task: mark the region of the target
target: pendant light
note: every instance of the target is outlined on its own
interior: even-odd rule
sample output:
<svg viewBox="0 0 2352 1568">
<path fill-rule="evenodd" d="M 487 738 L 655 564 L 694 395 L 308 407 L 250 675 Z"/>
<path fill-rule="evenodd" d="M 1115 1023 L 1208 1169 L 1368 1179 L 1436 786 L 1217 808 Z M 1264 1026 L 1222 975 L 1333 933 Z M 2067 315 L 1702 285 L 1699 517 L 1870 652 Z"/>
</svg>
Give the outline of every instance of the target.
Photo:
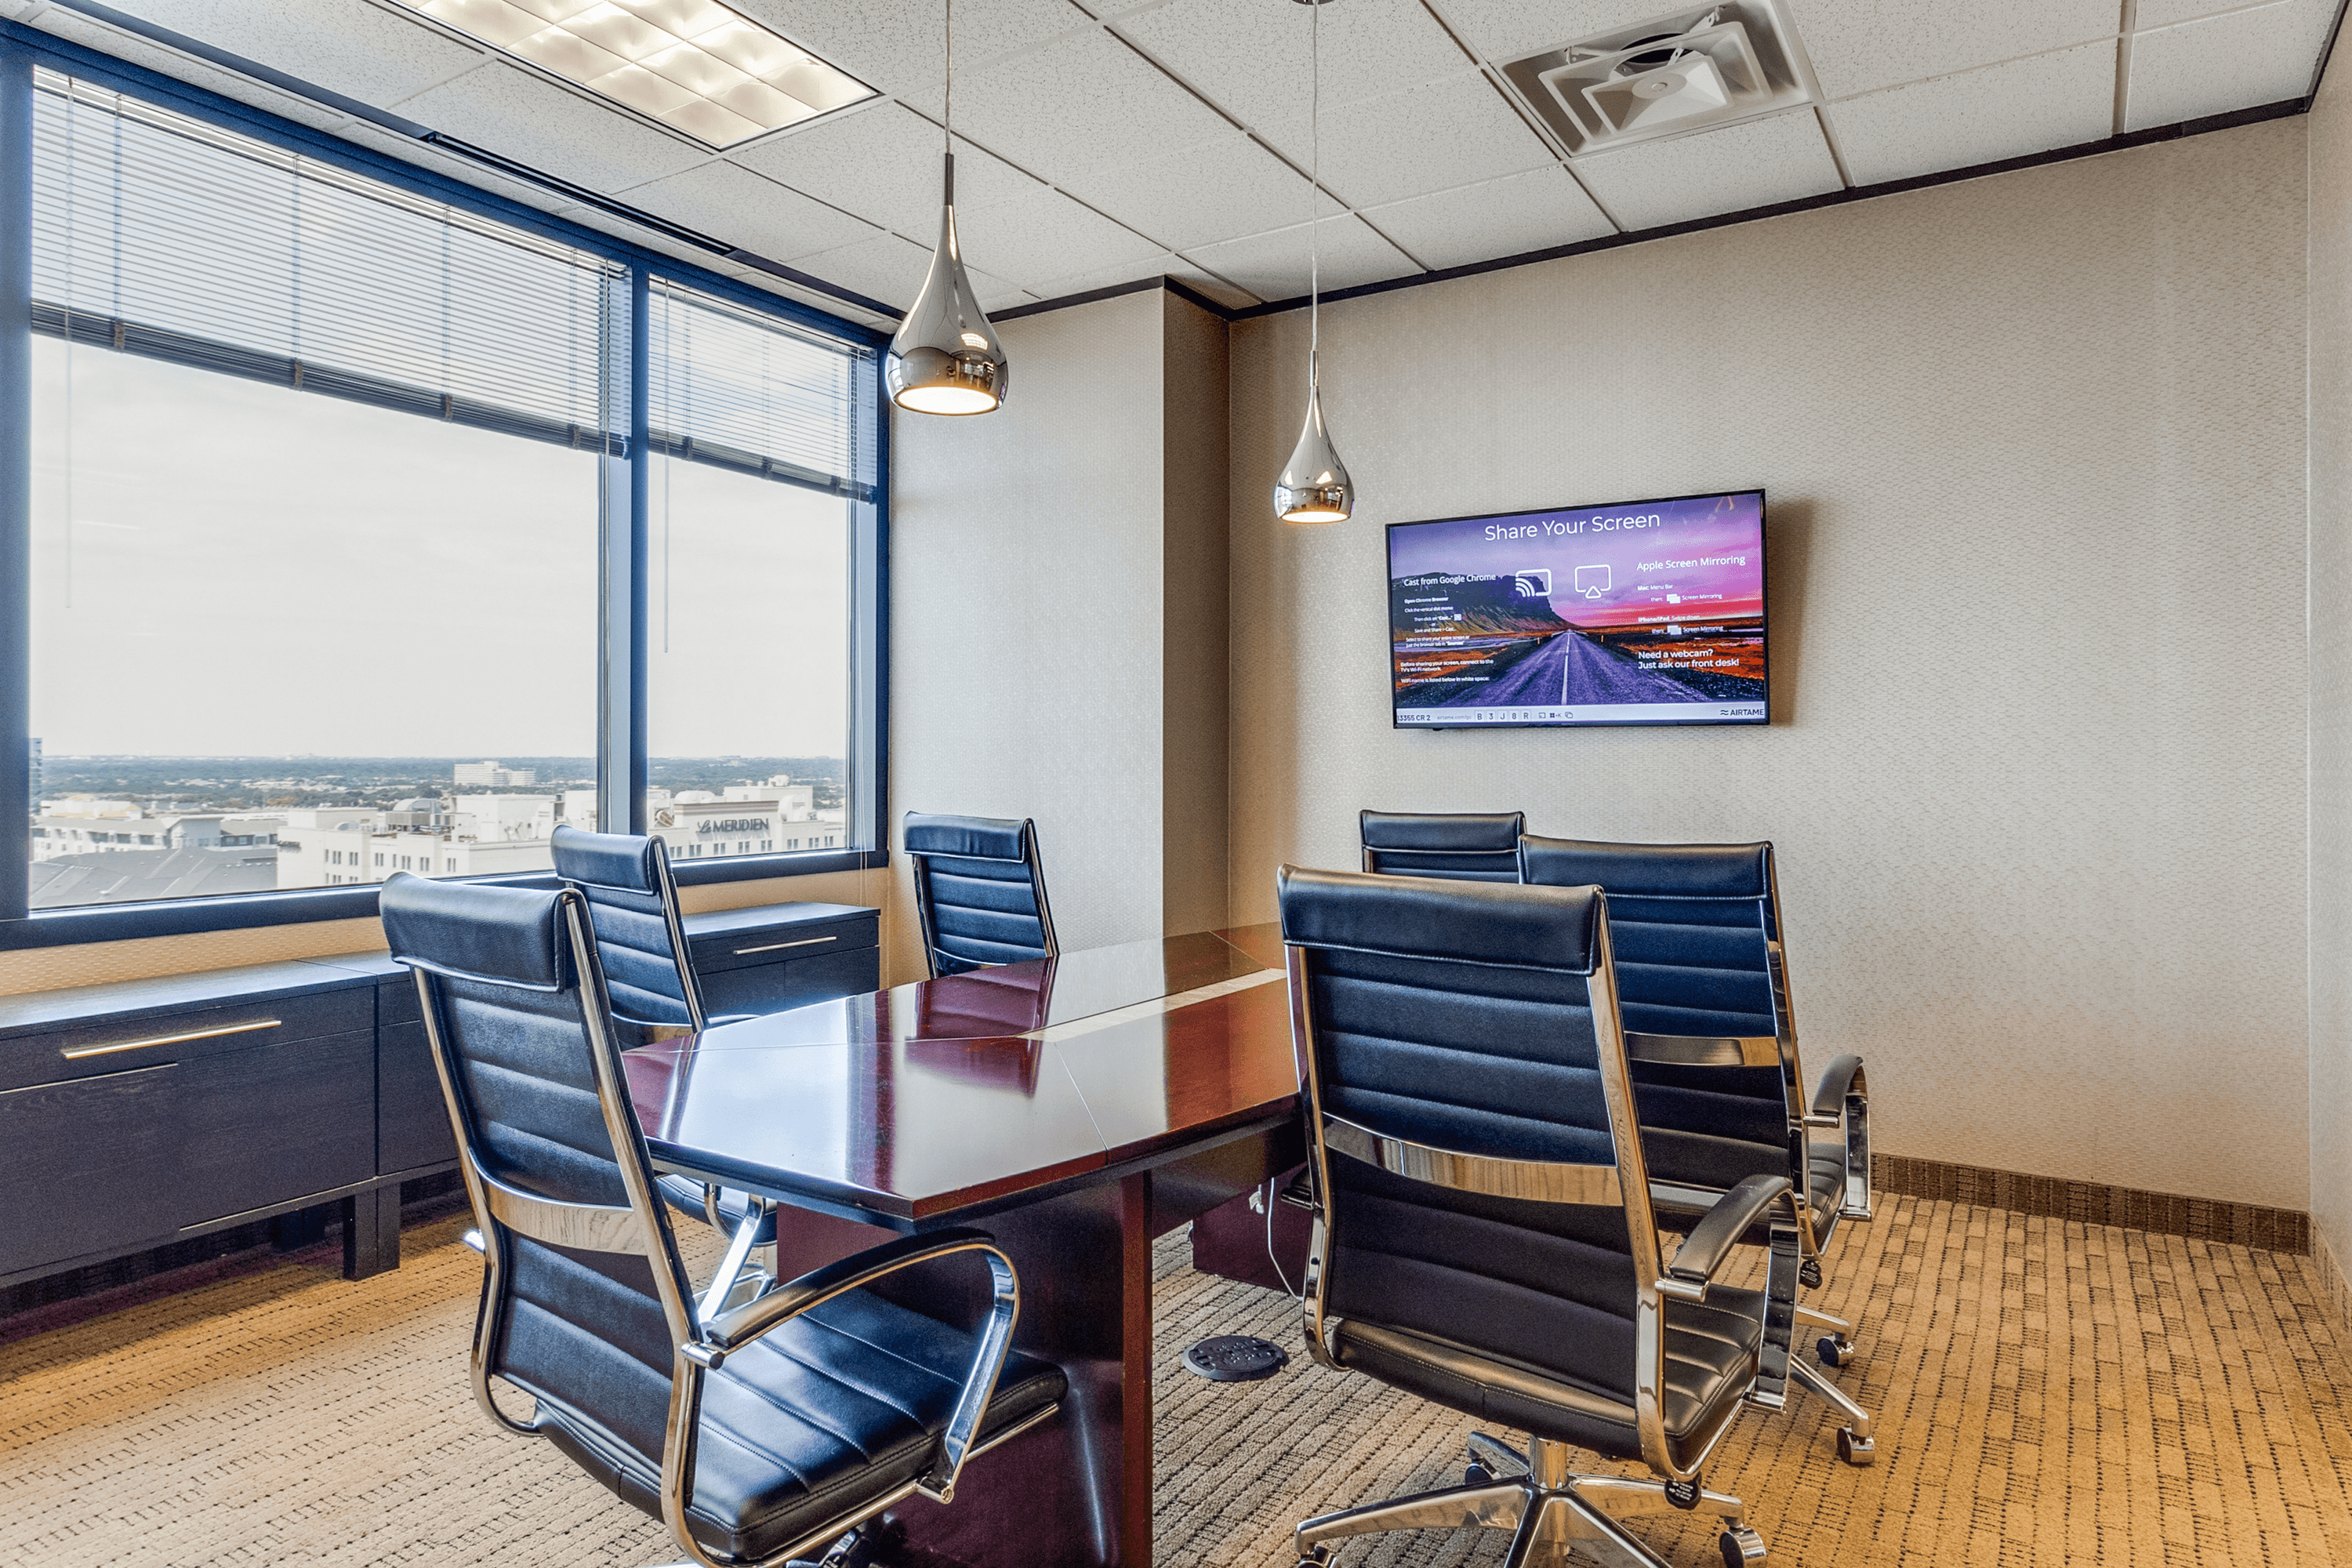
<svg viewBox="0 0 2352 1568">
<path fill-rule="evenodd" d="M 1328 435 L 1319 405 L 1319 247 L 1317 225 L 1319 216 L 1319 12 L 1331 0 L 1297 0 L 1313 8 L 1311 29 L 1310 160 L 1310 346 L 1307 407 L 1301 437 L 1275 486 L 1274 496 L 1276 514 L 1286 522 L 1306 524 L 1345 521 L 1353 509 L 1353 485 Z"/>
<path fill-rule="evenodd" d="M 946 136 L 943 206 L 939 240 L 923 288 L 893 339 L 884 363 L 885 380 L 893 403 L 912 412 L 951 416 L 982 415 L 999 407 L 1006 393 L 1010 364 L 992 324 L 975 299 L 961 257 L 955 220 L 951 121 L 952 100 L 952 0 L 947 2 L 947 94 L 943 127 Z"/>
</svg>

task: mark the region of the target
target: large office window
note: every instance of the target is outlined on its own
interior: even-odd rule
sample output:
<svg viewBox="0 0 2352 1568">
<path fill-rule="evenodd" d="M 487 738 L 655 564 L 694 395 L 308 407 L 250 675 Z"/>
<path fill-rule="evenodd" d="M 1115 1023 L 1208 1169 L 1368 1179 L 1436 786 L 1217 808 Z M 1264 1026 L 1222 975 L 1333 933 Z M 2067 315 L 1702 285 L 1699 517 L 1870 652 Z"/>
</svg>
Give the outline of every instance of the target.
<svg viewBox="0 0 2352 1568">
<path fill-rule="evenodd" d="M 856 705 L 858 540 L 877 528 L 872 341 L 649 268 L 642 258 L 338 160 L 45 68 L 36 73 L 30 553 L 28 910 L 363 888 L 402 870 L 443 877 L 543 873 L 554 826 L 642 826 L 671 839 L 674 858 L 765 869 L 756 858 L 870 847 L 876 815 L 862 814 Z"/>
<path fill-rule="evenodd" d="M 647 830 L 667 838 L 674 862 L 843 847 L 849 842 L 850 569 L 854 501 L 850 438 L 856 363 L 840 346 L 752 316 L 667 279 L 656 279 L 650 304 L 648 393 L 653 468 L 649 481 Z"/>
</svg>

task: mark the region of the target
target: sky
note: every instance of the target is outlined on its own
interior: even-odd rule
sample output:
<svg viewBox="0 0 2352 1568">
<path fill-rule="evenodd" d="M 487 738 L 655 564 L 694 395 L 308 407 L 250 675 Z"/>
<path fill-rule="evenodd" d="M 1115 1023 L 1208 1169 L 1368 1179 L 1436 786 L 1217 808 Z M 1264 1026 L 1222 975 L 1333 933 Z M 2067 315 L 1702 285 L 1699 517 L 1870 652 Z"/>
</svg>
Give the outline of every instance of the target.
<svg viewBox="0 0 2352 1568">
<path fill-rule="evenodd" d="M 1553 610 L 1569 621 L 1590 627 L 1655 617 L 1669 593 L 1721 615 L 1760 612 L 1763 573 L 1761 496 L 1752 493 L 1492 516 L 1395 527 L 1390 532 L 1391 578 L 1438 573 L 1497 575 L 1549 570 Z M 1488 538 L 1488 531 L 1531 528 L 1532 536 Z"/>
<path fill-rule="evenodd" d="M 35 341 L 32 731 L 50 754 L 590 755 L 595 749 L 598 469 L 593 455 L 39 336 Z M 656 459 L 652 488 L 649 743 L 654 755 L 845 754 L 846 728 L 848 505 L 837 499 L 699 466 Z"/>
</svg>

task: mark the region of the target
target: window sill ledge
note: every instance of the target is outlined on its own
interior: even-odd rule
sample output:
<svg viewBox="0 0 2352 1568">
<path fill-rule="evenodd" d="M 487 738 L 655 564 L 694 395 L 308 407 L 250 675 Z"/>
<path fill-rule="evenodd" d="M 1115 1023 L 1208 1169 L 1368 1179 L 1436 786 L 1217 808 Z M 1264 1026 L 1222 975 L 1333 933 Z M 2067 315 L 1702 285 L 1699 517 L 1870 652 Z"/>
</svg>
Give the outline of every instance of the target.
<svg viewBox="0 0 2352 1568">
<path fill-rule="evenodd" d="M 320 889 L 41 910 L 19 920 L 0 921 L 0 951 L 191 934 L 337 920 L 372 919 L 377 914 L 379 885 L 352 888 Z M 679 887 L 757 879 L 768 879 L 879 868 L 888 865 L 887 851 L 852 849 L 782 852 L 672 864 Z M 553 886 L 552 874 L 450 879 L 508 886 Z"/>
</svg>

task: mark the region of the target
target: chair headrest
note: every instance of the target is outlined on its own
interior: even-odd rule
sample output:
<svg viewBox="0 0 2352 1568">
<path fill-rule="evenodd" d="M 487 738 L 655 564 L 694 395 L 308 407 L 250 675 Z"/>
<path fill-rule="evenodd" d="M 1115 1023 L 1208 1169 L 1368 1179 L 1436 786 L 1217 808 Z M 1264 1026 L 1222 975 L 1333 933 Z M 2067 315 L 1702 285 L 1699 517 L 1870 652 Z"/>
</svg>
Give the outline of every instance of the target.
<svg viewBox="0 0 2352 1568">
<path fill-rule="evenodd" d="M 908 812 L 904 818 L 904 847 L 908 853 L 1016 861 L 1025 859 L 1024 841 L 1032 829 L 1032 819 L 1002 819 Z"/>
<path fill-rule="evenodd" d="M 1523 812 L 1484 814 L 1400 814 L 1363 810 L 1360 815 L 1361 843 L 1369 848 L 1433 852 L 1514 851 L 1524 828 Z"/>
<path fill-rule="evenodd" d="M 563 900 L 579 899 L 577 892 L 437 881 L 401 871 L 383 883 L 379 910 L 394 961 L 457 976 L 543 992 L 562 992 L 574 983 L 562 910 Z"/>
<path fill-rule="evenodd" d="M 1605 924 L 1605 900 L 1599 888 L 1541 888 L 1439 879 L 1402 879 L 1285 866 L 1276 874 L 1285 942 L 1591 975 L 1597 963 L 1598 933 Z"/>
<path fill-rule="evenodd" d="M 1768 842 L 1739 845 L 1672 844 L 1623 844 L 1528 837 L 1521 838 L 1521 875 L 1526 883 L 1550 886 L 1598 885 L 1617 895 L 1669 898 L 1762 899 L 1770 887 L 1771 845 Z"/>
<path fill-rule="evenodd" d="M 568 880 L 652 895 L 660 891 L 656 862 L 656 839 L 650 837 L 590 832 L 566 825 L 558 825 L 551 838 L 555 872 Z"/>
</svg>

